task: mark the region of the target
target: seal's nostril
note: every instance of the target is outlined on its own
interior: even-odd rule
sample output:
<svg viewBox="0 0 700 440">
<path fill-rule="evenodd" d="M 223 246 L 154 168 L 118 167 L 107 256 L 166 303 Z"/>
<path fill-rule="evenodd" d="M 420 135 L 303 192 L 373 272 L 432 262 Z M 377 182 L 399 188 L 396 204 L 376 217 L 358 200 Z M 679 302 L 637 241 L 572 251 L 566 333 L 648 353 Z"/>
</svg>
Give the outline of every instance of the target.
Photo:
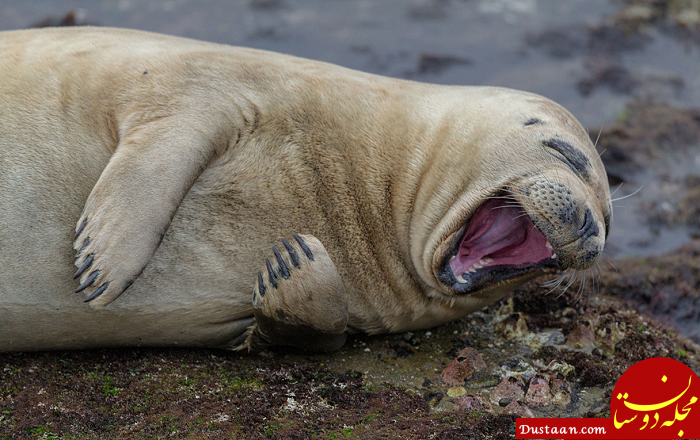
<svg viewBox="0 0 700 440">
<path fill-rule="evenodd" d="M 591 210 L 588 207 L 585 212 L 584 217 L 583 223 L 581 227 L 578 232 L 578 235 L 584 240 L 589 238 L 593 236 L 599 236 L 599 228 L 597 223 L 593 217 Z"/>
</svg>

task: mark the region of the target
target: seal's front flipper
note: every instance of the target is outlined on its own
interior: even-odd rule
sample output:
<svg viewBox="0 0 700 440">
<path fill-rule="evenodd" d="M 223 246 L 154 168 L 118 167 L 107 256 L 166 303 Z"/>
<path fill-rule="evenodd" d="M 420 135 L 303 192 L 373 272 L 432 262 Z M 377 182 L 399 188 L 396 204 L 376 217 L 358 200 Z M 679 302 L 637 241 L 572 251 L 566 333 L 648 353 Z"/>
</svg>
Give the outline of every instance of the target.
<svg viewBox="0 0 700 440">
<path fill-rule="evenodd" d="M 272 258 L 266 260 L 262 270 L 258 272 L 254 290 L 253 303 L 256 323 L 249 329 L 245 343 L 237 349 L 257 350 L 270 345 L 279 345 L 290 346 L 307 351 L 320 352 L 337 350 L 345 343 L 348 317 L 348 306 L 344 287 L 334 264 L 320 241 L 312 236 L 292 234 L 294 239 L 288 242 L 282 238 L 280 248 L 273 247 Z"/>
<path fill-rule="evenodd" d="M 113 301 L 136 280 L 156 251 L 180 203 L 203 170 L 228 146 L 224 136 L 214 136 L 210 139 L 205 138 L 203 130 L 191 129 L 166 117 L 127 130 L 89 196 L 82 215 L 77 224 L 74 245 L 76 252 L 75 263 L 78 269 L 74 278 L 80 278 L 80 285 L 75 292 L 83 292 L 91 306 L 101 308 Z"/>
</svg>

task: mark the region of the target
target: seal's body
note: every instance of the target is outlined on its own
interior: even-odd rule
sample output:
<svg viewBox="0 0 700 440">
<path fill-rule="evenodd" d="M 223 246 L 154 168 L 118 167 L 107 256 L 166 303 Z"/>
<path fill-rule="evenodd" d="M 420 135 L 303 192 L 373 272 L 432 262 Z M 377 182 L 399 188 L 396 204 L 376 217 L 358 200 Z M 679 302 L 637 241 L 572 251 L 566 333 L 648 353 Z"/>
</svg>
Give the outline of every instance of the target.
<svg viewBox="0 0 700 440">
<path fill-rule="evenodd" d="M 609 194 L 604 169 L 584 130 L 564 109 L 541 97 L 507 89 L 435 86 L 375 76 L 327 64 L 277 54 L 134 31 L 96 28 L 74 28 L 0 32 L 0 240 L 0 351 L 135 345 L 238 346 L 263 301 L 273 302 L 287 284 L 287 298 L 304 293 L 304 304 L 313 304 L 323 288 L 310 288 L 305 280 L 317 277 L 319 286 L 334 285 L 331 295 L 345 312 L 335 332 L 356 331 L 379 333 L 430 327 L 460 317 L 487 304 L 528 279 L 556 268 L 586 268 L 600 256 L 610 220 Z M 476 213 L 502 196 L 521 207 L 533 228 L 545 241 L 509 238 L 506 246 L 490 253 L 477 237 L 485 231 L 508 236 L 500 220 Z M 291 299 L 277 304 L 276 318 L 301 315 Z M 538 202 L 541 194 L 561 197 L 561 207 Z M 504 254 L 515 248 L 534 256 L 529 260 Z M 500 258 L 503 263 L 489 273 L 480 267 Z M 309 316 L 326 314 L 310 309 Z"/>
</svg>

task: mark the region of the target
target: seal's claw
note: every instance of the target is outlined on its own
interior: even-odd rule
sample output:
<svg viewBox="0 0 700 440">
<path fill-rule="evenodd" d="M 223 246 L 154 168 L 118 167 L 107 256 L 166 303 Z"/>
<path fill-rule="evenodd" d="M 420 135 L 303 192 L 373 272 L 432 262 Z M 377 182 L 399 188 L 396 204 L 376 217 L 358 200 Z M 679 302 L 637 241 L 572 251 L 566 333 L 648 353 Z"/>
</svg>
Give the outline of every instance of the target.
<svg viewBox="0 0 700 440">
<path fill-rule="evenodd" d="M 349 314 L 345 290 L 339 275 L 325 248 L 316 237 L 293 234 L 295 241 L 294 246 L 282 238 L 284 249 L 280 252 L 276 247 L 272 248 L 274 260 L 266 258 L 264 266 L 257 274 L 252 301 L 256 322 L 247 333 L 246 341 L 237 348 L 252 350 L 262 348 L 269 345 L 283 345 L 292 346 L 309 351 L 332 351 L 342 346 L 346 338 L 345 333 Z M 269 277 L 262 276 L 266 270 Z"/>
<path fill-rule="evenodd" d="M 89 303 L 90 307 L 97 309 L 103 308 L 120 296 L 138 277 L 145 267 L 139 265 L 139 247 L 128 249 L 128 253 L 131 258 L 124 260 L 120 259 L 114 248 L 122 245 L 123 240 L 115 238 L 105 232 L 110 224 L 111 218 L 104 219 L 99 210 L 90 213 L 89 222 L 87 213 L 77 221 L 76 236 L 73 246 L 76 251 L 74 263 L 77 269 L 73 278 L 79 280 L 79 286 L 75 293 L 83 292 L 85 302 Z"/>
<path fill-rule="evenodd" d="M 88 236 L 84 241 L 83 243 L 78 249 L 76 253 L 75 260 L 77 261 L 83 251 L 87 248 L 90 243 L 90 237 Z"/>
<path fill-rule="evenodd" d="M 75 241 L 82 232 L 87 224 L 88 220 L 87 217 L 80 225 L 76 231 L 74 237 L 74 239 Z"/>
<path fill-rule="evenodd" d="M 287 251 L 292 261 L 292 263 L 296 268 L 300 268 L 300 266 L 298 257 L 293 248 L 284 238 L 280 238 Z"/>
<path fill-rule="evenodd" d="M 76 290 L 75 292 L 78 293 L 82 291 L 93 284 L 100 272 L 99 270 L 94 270 L 89 276 Z"/>
<path fill-rule="evenodd" d="M 306 255 L 309 259 L 313 261 L 314 257 L 311 251 L 307 245 L 301 237 L 295 233 L 292 233 L 292 235 L 299 244 Z"/>
<path fill-rule="evenodd" d="M 83 301 L 86 303 L 90 302 L 101 295 L 108 287 L 110 283 L 106 282 L 107 283 L 104 283 L 94 292 L 87 298 Z"/>
<path fill-rule="evenodd" d="M 73 279 L 77 279 L 86 270 L 92 263 L 94 259 L 94 254 L 89 254 L 85 260 L 83 264 L 77 271 L 74 275 Z"/>
<path fill-rule="evenodd" d="M 276 287 L 277 289 L 278 285 L 275 273 L 271 266 L 270 261 L 266 258 L 265 263 L 266 261 L 266 268 L 268 272 L 270 284 L 271 283 L 275 289 Z"/>
<path fill-rule="evenodd" d="M 258 274 L 257 282 L 255 290 L 257 292 L 261 295 L 259 296 L 264 298 L 266 290 L 265 287 L 263 283 L 263 279 L 261 271 L 259 271 Z"/>
<path fill-rule="evenodd" d="M 289 279 L 290 277 L 290 273 L 288 268 L 286 264 L 282 258 L 278 250 L 273 246 L 273 248 L 272 249 L 279 266 L 280 274 L 284 279 Z"/>
</svg>

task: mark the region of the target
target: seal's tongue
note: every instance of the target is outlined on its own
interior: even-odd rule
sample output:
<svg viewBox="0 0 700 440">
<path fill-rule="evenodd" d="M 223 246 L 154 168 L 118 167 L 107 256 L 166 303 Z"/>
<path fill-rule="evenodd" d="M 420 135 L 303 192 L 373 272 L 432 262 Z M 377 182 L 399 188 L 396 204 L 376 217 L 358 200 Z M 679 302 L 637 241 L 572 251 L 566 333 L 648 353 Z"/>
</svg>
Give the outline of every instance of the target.
<svg viewBox="0 0 700 440">
<path fill-rule="evenodd" d="M 553 252 L 546 239 L 533 224 L 528 216 L 521 207 L 500 198 L 488 200 L 476 210 L 470 221 L 458 250 L 457 254 L 450 264 L 454 274 L 458 276 L 468 272 L 475 272 L 482 267 L 502 265 L 522 266 L 536 263 L 552 256 Z"/>
</svg>

